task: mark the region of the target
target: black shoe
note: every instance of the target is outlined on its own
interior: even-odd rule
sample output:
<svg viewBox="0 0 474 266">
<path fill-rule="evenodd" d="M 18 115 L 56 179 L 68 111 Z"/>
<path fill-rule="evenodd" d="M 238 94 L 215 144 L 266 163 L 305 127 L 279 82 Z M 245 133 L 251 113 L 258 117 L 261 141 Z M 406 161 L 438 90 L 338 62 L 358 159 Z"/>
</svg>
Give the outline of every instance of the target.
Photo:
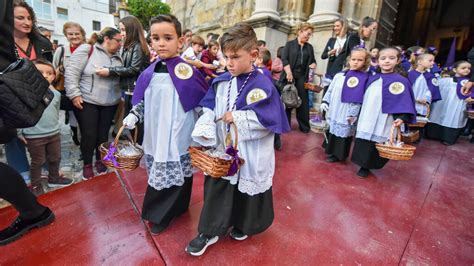
<svg viewBox="0 0 474 266">
<path fill-rule="evenodd" d="M 206 251 L 207 247 L 217 242 L 219 238 L 218 236 L 208 236 L 204 234 L 199 234 L 196 238 L 191 241 L 185 249 L 185 251 L 189 254 L 193 256 L 201 256 Z"/>
<path fill-rule="evenodd" d="M 234 227 L 231 231 L 230 234 L 231 238 L 233 238 L 235 240 L 242 241 L 248 238 L 248 235 L 245 234 L 240 230 Z"/>
<path fill-rule="evenodd" d="M 282 149 L 282 143 L 279 135 L 275 135 L 274 142 L 274 149 L 278 151 L 281 151 Z"/>
<path fill-rule="evenodd" d="M 362 167 L 358 170 L 357 174 L 360 178 L 364 178 L 368 177 L 369 173 L 370 173 L 369 169 L 367 169 Z"/>
<path fill-rule="evenodd" d="M 164 223 L 163 222 L 159 224 L 155 224 L 153 223 L 150 229 L 151 234 L 153 235 L 157 235 L 166 230 L 168 227 L 170 223 L 169 221 Z"/>
<path fill-rule="evenodd" d="M 5 245 L 11 242 L 16 240 L 33 228 L 38 228 L 49 224 L 54 221 L 55 217 L 52 211 L 48 208 L 38 217 L 33 219 L 24 219 L 17 217 L 15 221 L 8 227 L 0 232 L 0 245 Z"/>
<path fill-rule="evenodd" d="M 71 179 L 65 178 L 60 176 L 60 177 L 53 179 L 50 178 L 49 177 L 47 186 L 50 188 L 61 187 L 66 187 L 74 183 L 75 182 Z"/>
<path fill-rule="evenodd" d="M 340 161 L 336 156 L 332 155 L 331 155 L 325 160 L 330 163 L 338 162 Z"/>
</svg>

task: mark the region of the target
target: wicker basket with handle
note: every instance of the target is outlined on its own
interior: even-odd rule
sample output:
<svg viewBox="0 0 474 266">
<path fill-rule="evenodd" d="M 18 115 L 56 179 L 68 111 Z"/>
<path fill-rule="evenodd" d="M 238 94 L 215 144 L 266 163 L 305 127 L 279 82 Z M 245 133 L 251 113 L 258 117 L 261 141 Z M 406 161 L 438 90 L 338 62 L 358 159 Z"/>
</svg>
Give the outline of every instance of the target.
<svg viewBox="0 0 474 266">
<path fill-rule="evenodd" d="M 212 156 L 205 151 L 211 150 L 213 149 L 207 149 L 203 147 L 199 147 L 191 146 L 189 149 L 191 160 L 192 166 L 196 167 L 208 175 L 215 178 L 219 178 L 228 175 L 229 170 L 235 159 L 233 158 L 229 160 L 217 157 Z M 233 146 L 237 150 L 238 142 L 238 133 L 236 125 L 233 123 L 230 124 L 234 131 L 235 138 Z M 244 163 L 244 159 L 240 158 L 238 167 L 240 168 Z M 220 119 L 215 122 L 220 120 Z"/>
<path fill-rule="evenodd" d="M 322 85 L 322 75 L 316 74 L 314 74 L 318 76 L 320 81 L 319 84 L 315 84 L 311 83 L 308 82 L 304 83 L 304 88 L 307 90 L 312 91 L 318 93 L 324 90 L 324 89 Z"/>
<path fill-rule="evenodd" d="M 395 127 L 393 124 L 390 132 L 390 136 L 389 143 L 383 144 L 377 143 L 376 148 L 378 151 L 380 157 L 393 160 L 410 160 L 413 156 L 417 147 L 403 143 L 401 146 L 396 146 L 394 136 L 395 129 L 397 129 L 397 142 L 400 143 L 401 141 L 401 136 L 400 127 Z"/>
<path fill-rule="evenodd" d="M 420 121 L 417 120 L 417 122 L 412 124 L 408 124 L 409 127 L 412 128 L 424 128 L 428 121 L 426 120 L 428 119 Z M 427 114 L 426 112 L 425 118 L 427 118 L 429 118 L 430 112 L 430 105 L 426 103 L 423 105 L 426 105 L 427 109 Z"/>
<path fill-rule="evenodd" d="M 102 163 L 108 167 L 109 167 L 121 170 L 129 171 L 133 170 L 137 168 L 141 159 L 144 154 L 143 149 L 136 147 L 137 134 L 138 130 L 135 128 L 133 142 L 126 140 L 118 140 L 123 131 L 126 126 L 122 126 L 116 136 L 113 143 L 113 147 L 117 147 L 118 143 L 122 143 L 126 145 L 133 145 L 139 151 L 138 155 L 129 156 L 125 156 L 121 155 L 114 151 L 113 157 L 115 158 L 116 164 L 114 164 L 114 161 L 109 159 L 105 158 L 109 152 L 109 150 L 111 147 L 111 142 L 105 142 L 100 145 L 99 150 L 101 155 Z"/>
<path fill-rule="evenodd" d="M 418 130 L 413 130 L 406 133 L 402 133 L 402 141 L 405 143 L 413 143 L 419 140 L 420 138 L 420 131 Z"/>
</svg>

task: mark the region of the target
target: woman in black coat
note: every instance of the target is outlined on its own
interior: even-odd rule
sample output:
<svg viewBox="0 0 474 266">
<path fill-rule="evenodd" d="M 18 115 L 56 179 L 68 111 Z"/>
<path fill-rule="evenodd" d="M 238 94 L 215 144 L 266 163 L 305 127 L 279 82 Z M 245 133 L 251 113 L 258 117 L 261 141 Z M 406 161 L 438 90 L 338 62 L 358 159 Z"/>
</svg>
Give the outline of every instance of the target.
<svg viewBox="0 0 474 266">
<path fill-rule="evenodd" d="M 287 42 L 282 52 L 282 59 L 284 70 L 281 75 L 280 80 L 284 83 L 293 82 L 298 90 L 298 94 L 302 101 L 301 106 L 296 109 L 296 115 L 300 131 L 307 133 L 310 131 L 309 116 L 308 93 L 304 88 L 304 84 L 308 79 L 309 69 L 316 69 L 316 62 L 312 45 L 308 43 L 309 39 L 312 35 L 314 28 L 310 23 L 301 23 L 297 29 L 297 38 Z M 291 126 L 291 115 L 292 109 L 286 109 L 286 113 Z"/>
<path fill-rule="evenodd" d="M 53 212 L 48 208 L 38 203 L 35 196 L 29 191 L 21 175 L 8 165 L 0 162 L 0 198 L 7 200 L 19 212 L 19 216 L 7 227 L 0 231 L 0 245 L 4 245 L 13 241 L 19 238 L 33 228 L 44 226 L 52 222 L 55 218 Z M 17 60 L 14 52 L 15 46 L 12 29 L 13 29 L 13 0 L 0 1 L 0 40 L 0 72 L 9 66 L 13 62 Z M 3 123 L 2 113 L 0 110 L 0 143 L 6 143 L 16 136 L 16 130 L 11 128 L 7 128 Z M 0 83 L 0 91 L 3 89 Z"/>
</svg>

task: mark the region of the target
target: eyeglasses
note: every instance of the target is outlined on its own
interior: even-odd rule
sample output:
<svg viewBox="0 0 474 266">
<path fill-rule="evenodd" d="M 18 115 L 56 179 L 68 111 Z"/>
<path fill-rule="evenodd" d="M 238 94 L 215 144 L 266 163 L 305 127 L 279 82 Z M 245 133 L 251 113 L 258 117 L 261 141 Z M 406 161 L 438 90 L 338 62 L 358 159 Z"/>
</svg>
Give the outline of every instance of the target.
<svg viewBox="0 0 474 266">
<path fill-rule="evenodd" d="M 122 42 L 122 39 L 112 38 L 113 39 L 120 43 Z"/>
</svg>

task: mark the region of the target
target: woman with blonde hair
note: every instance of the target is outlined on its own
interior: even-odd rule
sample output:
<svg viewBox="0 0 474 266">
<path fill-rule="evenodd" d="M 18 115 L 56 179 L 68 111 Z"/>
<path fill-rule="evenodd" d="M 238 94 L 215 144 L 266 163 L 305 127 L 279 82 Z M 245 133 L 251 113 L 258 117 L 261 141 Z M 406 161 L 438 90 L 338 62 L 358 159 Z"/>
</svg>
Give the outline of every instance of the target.
<svg viewBox="0 0 474 266">
<path fill-rule="evenodd" d="M 294 83 L 298 91 L 298 94 L 302 101 L 302 104 L 296 110 L 296 115 L 300 131 L 307 134 L 310 130 L 309 117 L 308 93 L 304 88 L 304 84 L 308 79 L 309 69 L 316 69 L 316 61 L 314 55 L 314 50 L 312 45 L 308 43 L 309 40 L 313 34 L 314 28 L 310 23 L 300 23 L 297 28 L 297 37 L 293 40 L 287 42 L 283 49 L 282 53 L 283 71 L 280 77 L 281 84 Z M 291 126 L 291 115 L 292 109 L 286 109 L 288 121 Z"/>
<path fill-rule="evenodd" d="M 347 19 L 343 18 L 339 18 L 334 22 L 333 31 L 333 36 L 329 39 L 323 52 L 320 59 L 328 59 L 327 69 L 326 73 L 326 77 L 328 80 L 332 80 L 332 77 L 339 72 L 344 68 L 345 61 L 350 52 L 353 47 L 349 47 L 347 42 L 348 28 L 348 23 Z"/>
<path fill-rule="evenodd" d="M 81 25 L 75 22 L 66 22 L 63 26 L 63 33 L 66 37 L 68 42 L 67 44 L 56 49 L 53 59 L 53 65 L 57 72 L 56 79 L 56 85 L 55 87 L 65 95 L 64 86 L 64 75 L 65 69 L 69 62 L 70 57 L 78 47 L 86 42 L 86 35 L 85 31 Z M 61 103 L 61 109 L 66 111 L 66 119 L 69 123 L 71 129 L 73 142 L 77 145 L 81 145 L 78 136 L 78 124 L 76 118 L 72 109 L 72 104 L 67 98 L 63 96 Z"/>
</svg>

